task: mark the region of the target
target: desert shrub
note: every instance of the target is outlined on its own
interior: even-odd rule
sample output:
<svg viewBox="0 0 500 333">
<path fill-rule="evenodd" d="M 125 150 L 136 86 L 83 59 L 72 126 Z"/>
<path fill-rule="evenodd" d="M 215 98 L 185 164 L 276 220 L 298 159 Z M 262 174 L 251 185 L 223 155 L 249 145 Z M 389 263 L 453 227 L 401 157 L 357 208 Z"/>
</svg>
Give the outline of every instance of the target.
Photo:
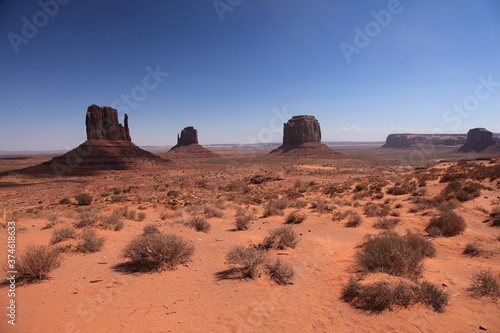
<svg viewBox="0 0 500 333">
<path fill-rule="evenodd" d="M 252 247 L 247 248 L 242 246 L 236 246 L 228 252 L 226 259 L 229 264 L 241 265 L 243 270 L 244 276 L 254 279 L 260 277 L 264 269 L 267 262 L 267 256 L 266 252 L 260 249 Z"/>
<path fill-rule="evenodd" d="M 398 218 L 381 218 L 372 226 L 378 229 L 386 229 L 384 230 L 390 229 L 394 229 L 397 225 L 401 223 L 401 220 Z"/>
<path fill-rule="evenodd" d="M 62 259 L 58 249 L 39 245 L 28 245 L 23 253 L 20 257 L 17 263 L 17 271 L 18 273 L 17 278 L 20 280 L 24 280 L 28 282 L 33 282 L 39 280 L 43 280 L 48 278 L 48 274 L 54 269 L 60 266 Z"/>
<path fill-rule="evenodd" d="M 123 250 L 123 257 L 130 260 L 129 264 L 138 270 L 145 271 L 159 271 L 168 268 L 173 268 L 176 266 L 187 262 L 194 252 L 194 246 L 178 236 L 172 234 L 154 233 L 150 233 L 140 235 L 131 240 Z"/>
<path fill-rule="evenodd" d="M 114 210 L 113 209 L 112 215 L 115 215 L 119 217 L 125 217 L 126 219 L 128 212 L 128 208 L 126 207 L 121 207 Z"/>
<path fill-rule="evenodd" d="M 71 202 L 68 198 L 64 198 L 60 200 L 59 203 L 59 204 L 64 205 L 72 204 L 71 203 Z"/>
<path fill-rule="evenodd" d="M 495 302 L 500 296 L 500 279 L 494 276 L 492 272 L 489 270 L 480 269 L 479 271 L 474 273 L 474 274 L 471 278 L 471 282 L 468 292 L 474 297 L 480 297 L 487 296 L 491 297 Z"/>
<path fill-rule="evenodd" d="M 439 217 L 435 217 L 431 218 L 430 222 L 427 227 L 426 230 L 430 235 L 435 236 L 439 236 L 450 237 L 458 235 L 464 232 L 466 228 L 466 224 L 463 218 L 452 211 L 444 211 L 440 213 Z"/>
<path fill-rule="evenodd" d="M 67 226 L 53 230 L 52 235 L 50 242 L 50 244 L 55 244 L 64 241 L 68 239 L 72 239 L 76 237 L 76 231 L 73 227 Z"/>
<path fill-rule="evenodd" d="M 135 220 L 136 218 L 136 211 L 134 210 L 127 210 L 126 213 L 125 217 L 130 220 Z"/>
<path fill-rule="evenodd" d="M 140 212 L 136 215 L 135 220 L 139 222 L 145 221 L 144 220 L 146 217 L 146 213 L 142 212 Z"/>
<path fill-rule="evenodd" d="M 103 246 L 105 241 L 104 237 L 99 237 L 94 230 L 88 229 L 84 229 L 81 235 L 81 242 L 78 244 L 77 249 L 78 252 L 89 253 L 93 253 L 97 252 L 101 250 Z"/>
<path fill-rule="evenodd" d="M 118 231 L 122 230 L 124 226 L 124 222 L 120 219 L 119 215 L 112 214 L 108 216 L 106 216 L 101 218 L 101 224 L 104 229 Z"/>
<path fill-rule="evenodd" d="M 472 243 L 467 243 L 463 251 L 463 254 L 466 255 L 473 257 L 480 255 L 482 251 L 478 244 L 479 243 L 474 242 Z"/>
<path fill-rule="evenodd" d="M 419 302 L 422 303 L 428 307 L 432 307 L 437 312 L 444 312 L 444 307 L 448 305 L 448 294 L 433 284 L 426 281 L 418 283 L 409 283 L 401 281 L 397 283 L 391 283 L 384 281 L 380 281 L 365 285 L 361 285 L 358 279 L 351 276 L 347 284 L 342 290 L 341 299 L 350 304 L 356 308 L 374 313 L 380 313 L 386 310 L 393 310 L 394 307 L 401 308 L 406 308 Z"/>
<path fill-rule="evenodd" d="M 400 184 L 399 183 L 387 189 L 387 194 L 393 195 L 397 196 L 407 194 L 413 192 L 416 188 L 416 184 L 412 182 L 408 183 Z"/>
<path fill-rule="evenodd" d="M 498 206 L 497 206 L 493 208 L 490 214 L 491 220 L 491 226 L 500 226 L 500 207 Z"/>
<path fill-rule="evenodd" d="M 222 218 L 224 215 L 224 213 L 219 209 L 212 207 L 208 206 L 204 206 L 206 207 L 203 207 L 203 212 L 207 218 Z"/>
<path fill-rule="evenodd" d="M 275 261 L 268 263 L 267 268 L 269 276 L 277 283 L 283 285 L 290 284 L 292 280 L 294 275 L 294 271 L 292 267 L 288 264 L 280 259 L 275 260 Z"/>
<path fill-rule="evenodd" d="M 92 203 L 93 199 L 91 195 L 87 193 L 81 193 L 75 196 L 78 206 L 79 205 L 89 205 Z"/>
<path fill-rule="evenodd" d="M 310 207 L 313 211 L 318 213 L 320 214 L 324 214 L 329 213 L 333 211 L 335 207 L 329 202 L 324 200 L 316 200 L 312 202 Z"/>
<path fill-rule="evenodd" d="M 143 229 L 143 234 L 151 234 L 160 233 L 160 231 L 158 227 L 156 225 L 152 224 L 147 224 Z"/>
<path fill-rule="evenodd" d="M 306 218 L 305 214 L 302 214 L 298 211 L 292 211 L 286 218 L 285 223 L 288 224 L 299 224 L 303 222 Z"/>
<path fill-rule="evenodd" d="M 309 204 L 306 201 L 300 200 L 295 200 L 291 202 L 290 207 L 300 209 L 300 208 L 304 208 Z"/>
<path fill-rule="evenodd" d="M 95 211 L 88 210 L 80 212 L 78 219 L 78 220 L 75 224 L 76 227 L 80 228 L 84 228 L 92 226 L 96 223 L 98 219 L 98 215 Z"/>
<path fill-rule="evenodd" d="M 235 224 L 236 230 L 240 231 L 247 230 L 249 229 L 252 218 L 252 217 L 248 215 L 245 215 L 241 216 L 237 216 L 235 219 L 234 226 Z"/>
<path fill-rule="evenodd" d="M 385 231 L 376 236 L 369 236 L 355 255 L 356 260 L 359 266 L 366 272 L 381 272 L 393 275 L 415 277 L 419 276 L 423 270 L 423 260 L 427 257 L 431 257 L 435 255 L 435 250 L 431 243 L 423 239 L 416 235 L 401 236 L 395 232 L 391 231 Z"/>
<path fill-rule="evenodd" d="M 265 249 L 284 249 L 288 247 L 293 248 L 297 245 L 298 241 L 297 235 L 291 226 L 286 226 L 271 230 L 270 230 L 268 235 L 258 247 Z"/>
<path fill-rule="evenodd" d="M 211 228 L 211 223 L 207 222 L 205 218 L 201 217 L 193 217 L 187 221 L 187 225 L 192 228 L 193 228 L 197 231 L 207 233 L 209 232 Z"/>
<path fill-rule="evenodd" d="M 383 217 L 387 216 L 390 212 L 390 206 L 386 204 L 378 204 L 368 203 L 364 208 L 364 212 L 367 217 Z"/>
<path fill-rule="evenodd" d="M 433 284 L 427 281 L 424 281 L 419 283 L 418 297 L 419 301 L 423 303 L 428 307 L 433 307 L 434 311 L 440 313 L 444 312 L 444 308 L 448 305 L 449 294 L 444 291 L 440 288 Z"/>
<path fill-rule="evenodd" d="M 263 217 L 274 216 L 283 216 L 284 214 L 283 210 L 289 206 L 290 202 L 289 200 L 282 198 L 283 199 L 274 200 L 269 202 L 265 208 L 264 212 Z"/>
<path fill-rule="evenodd" d="M 345 225 L 347 227 L 353 228 L 357 227 L 361 224 L 362 220 L 361 216 L 356 212 L 352 212 L 351 210 L 347 216 L 347 221 Z"/>
</svg>

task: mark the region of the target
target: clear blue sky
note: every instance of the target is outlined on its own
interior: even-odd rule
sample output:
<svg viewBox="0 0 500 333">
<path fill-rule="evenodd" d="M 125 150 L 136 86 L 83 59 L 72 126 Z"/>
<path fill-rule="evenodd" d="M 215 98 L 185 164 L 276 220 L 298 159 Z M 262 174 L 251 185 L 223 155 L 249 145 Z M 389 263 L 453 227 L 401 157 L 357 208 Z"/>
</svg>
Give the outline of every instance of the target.
<svg viewBox="0 0 500 333">
<path fill-rule="evenodd" d="M 160 0 L 140 1 L 116 0 L 43 0 L 45 11 L 38 1 L 0 0 L 0 150 L 38 150 L 71 149 L 85 140 L 85 112 L 88 105 L 116 106 L 121 115 L 128 111 L 132 140 L 139 145 L 171 145 L 182 128 L 192 125 L 199 130 L 200 143 L 243 143 L 257 141 L 281 141 L 283 119 L 275 114 L 312 114 L 320 121 L 324 141 L 365 140 L 384 140 L 387 134 L 396 132 L 445 133 L 465 133 L 469 128 L 484 127 L 500 133 L 500 0 L 390 0 L 355 1 L 351 0 Z M 157 81 L 148 72 L 160 71 Z"/>
</svg>

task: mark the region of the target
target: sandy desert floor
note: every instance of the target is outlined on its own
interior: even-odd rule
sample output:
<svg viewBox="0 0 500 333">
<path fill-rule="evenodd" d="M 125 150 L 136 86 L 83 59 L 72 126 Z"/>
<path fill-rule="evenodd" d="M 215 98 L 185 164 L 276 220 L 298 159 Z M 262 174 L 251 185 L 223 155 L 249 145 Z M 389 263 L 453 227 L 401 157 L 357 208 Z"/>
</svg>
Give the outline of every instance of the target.
<svg viewBox="0 0 500 333">
<path fill-rule="evenodd" d="M 7 312 L 9 284 L 0 285 L 0 332 L 339 332 L 479 332 L 483 328 L 490 332 L 500 332 L 500 306 L 490 297 L 472 297 L 468 291 L 472 275 L 480 269 L 489 269 L 496 277 L 500 276 L 500 229 L 487 222 L 492 211 L 500 205 L 500 178 L 483 178 L 480 169 L 499 167 L 499 158 L 458 162 L 456 158 L 465 157 L 445 150 L 419 151 L 398 151 L 372 148 L 341 147 L 344 157 L 324 160 L 318 159 L 268 158 L 263 151 L 240 153 L 236 151 L 217 151 L 225 158 L 200 160 L 177 160 L 162 168 L 100 172 L 88 176 L 54 177 L 13 173 L 0 177 L 0 214 L 5 211 L 5 221 L 0 215 L 0 253 L 4 263 L 7 259 L 7 221 L 16 221 L 16 259 L 29 244 L 64 248 L 62 264 L 49 274 L 50 278 L 39 282 L 16 285 L 16 326 L 8 324 Z M 449 304 L 442 314 L 420 304 L 375 314 L 355 308 L 341 299 L 341 293 L 350 276 L 360 273 L 354 255 L 367 234 L 375 235 L 383 231 L 372 226 L 382 217 L 368 217 L 366 208 L 371 202 L 386 208 L 388 217 L 401 219 L 394 230 L 400 234 L 416 233 L 431 241 L 438 255 L 425 261 L 425 269 L 421 278 L 436 284 L 449 294 Z M 300 240 L 295 248 L 268 251 L 269 257 L 282 259 L 293 267 L 295 274 L 292 284 L 279 285 L 265 274 L 255 280 L 226 274 L 233 266 L 226 263 L 226 255 L 234 246 L 259 244 L 271 230 L 282 226 L 291 212 L 305 215 L 303 223 L 292 225 Z M 148 273 L 132 272 L 119 268 L 127 260 L 122 257 L 122 249 L 149 224 L 155 224 L 162 232 L 176 234 L 195 246 L 195 251 L 188 263 L 171 270 Z M 84 210 L 101 217 L 125 208 L 146 215 L 142 221 L 122 217 L 125 226 L 120 231 L 105 230 L 97 223 L 91 228 L 106 239 L 100 252 L 86 254 L 73 251 L 77 239 L 49 245 L 53 231 L 64 226 L 74 226 Z M 442 205 L 453 205 L 454 211 L 465 219 L 467 227 L 463 234 L 452 237 L 430 237 L 424 230 L 432 217 L 438 215 Z M 460 174 L 459 182 L 476 182 L 483 187 L 478 195 L 466 201 L 437 199 L 449 182 L 440 182 L 444 175 Z M 31 157 L 26 159 L 0 159 L 0 172 L 36 164 L 49 158 Z M 208 233 L 196 231 L 183 223 L 193 216 L 203 216 L 212 226 Z M 243 214 L 253 216 L 249 231 L 234 231 L 235 216 Z M 349 210 L 362 216 L 358 227 L 346 227 L 346 221 L 335 217 Z M 89 193 L 95 200 L 88 206 L 76 206 L 74 197 L 80 193 Z M 264 217 L 267 205 L 280 199 L 283 206 L 276 215 Z M 463 249 L 473 242 L 483 251 L 477 256 L 463 255 Z M 408 185 L 407 193 L 389 194 L 391 187 Z M 390 280 L 393 276 L 377 273 L 377 278 Z M 71 204 L 59 204 L 63 198 L 68 198 Z"/>
</svg>

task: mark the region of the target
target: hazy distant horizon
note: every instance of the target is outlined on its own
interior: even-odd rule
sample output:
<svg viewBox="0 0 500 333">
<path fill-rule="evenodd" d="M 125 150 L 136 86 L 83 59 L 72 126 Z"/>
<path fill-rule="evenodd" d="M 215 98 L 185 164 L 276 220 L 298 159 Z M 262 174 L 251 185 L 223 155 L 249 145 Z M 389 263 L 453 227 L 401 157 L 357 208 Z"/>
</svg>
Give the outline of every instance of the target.
<svg viewBox="0 0 500 333">
<path fill-rule="evenodd" d="M 383 141 L 390 133 L 467 133 L 468 129 L 482 126 L 495 133 L 500 132 L 500 49 L 500 3 L 495 0 L 434 1 L 380 0 L 365 2 L 316 0 L 308 2 L 297 0 L 268 2 L 264 0 L 171 2 L 32 0 L 0 2 L 0 98 L 0 151 L 31 151 L 70 150 L 85 141 L 85 113 L 88 105 L 111 106 L 118 110 L 122 122 L 124 113 L 129 113 L 132 141 L 139 146 L 175 145 L 177 133 L 187 126 L 198 128 L 200 144 L 233 144 L 281 142 L 283 124 L 293 115 L 306 114 L 315 116 L 321 124 L 323 141 Z"/>
</svg>

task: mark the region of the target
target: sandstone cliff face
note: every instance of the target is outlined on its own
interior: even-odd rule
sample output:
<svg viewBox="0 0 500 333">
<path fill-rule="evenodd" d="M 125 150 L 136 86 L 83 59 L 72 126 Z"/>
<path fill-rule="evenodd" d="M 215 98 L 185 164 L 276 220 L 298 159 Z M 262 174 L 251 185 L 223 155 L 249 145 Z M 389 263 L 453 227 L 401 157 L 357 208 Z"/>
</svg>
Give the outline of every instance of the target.
<svg viewBox="0 0 500 333">
<path fill-rule="evenodd" d="M 403 149 L 410 148 L 413 146 L 424 145 L 435 145 L 452 146 L 457 145 L 464 144 L 466 140 L 466 136 L 461 134 L 391 134 L 387 136 L 386 143 L 382 146 L 385 148 Z"/>
<path fill-rule="evenodd" d="M 269 153 L 275 155 L 295 156 L 322 157 L 337 156 L 341 154 L 321 143 L 321 135 L 320 124 L 314 116 L 304 115 L 300 115 L 298 116 L 293 116 L 288 122 L 284 124 L 283 139 L 283 144 L 276 149 Z"/>
<path fill-rule="evenodd" d="M 480 152 L 484 150 L 488 147 L 495 144 L 495 142 L 493 139 L 493 134 L 489 131 L 484 128 L 475 128 L 468 131 L 466 144 L 459 148 L 458 152 Z"/>
<path fill-rule="evenodd" d="M 87 140 L 99 140 L 122 141 L 131 141 L 128 125 L 128 117 L 125 113 L 124 120 L 124 127 L 118 121 L 118 114 L 117 110 L 110 107 L 100 107 L 96 105 L 92 105 L 88 107 L 86 115 L 86 124 Z"/>
<path fill-rule="evenodd" d="M 177 137 L 177 143 L 176 147 L 185 146 L 193 144 L 198 144 L 198 135 L 197 130 L 192 126 L 188 126 L 190 127 L 185 127 Z"/>
</svg>

